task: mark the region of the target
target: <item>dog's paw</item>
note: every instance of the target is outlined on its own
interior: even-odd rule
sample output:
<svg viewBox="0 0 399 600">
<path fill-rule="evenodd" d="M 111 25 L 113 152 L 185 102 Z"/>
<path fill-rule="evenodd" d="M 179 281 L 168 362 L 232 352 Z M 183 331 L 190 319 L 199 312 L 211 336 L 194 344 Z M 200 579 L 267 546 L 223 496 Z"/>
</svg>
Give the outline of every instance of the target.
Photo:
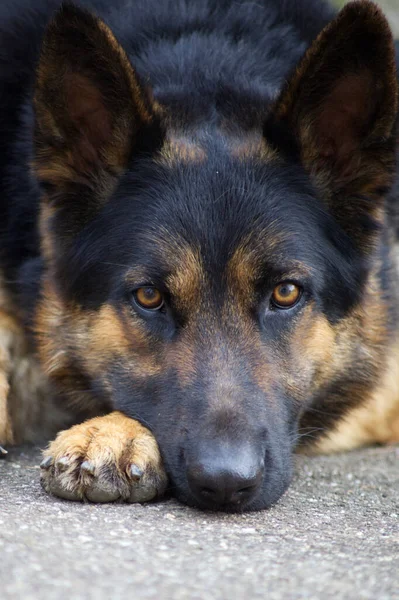
<svg viewBox="0 0 399 600">
<path fill-rule="evenodd" d="M 165 489 L 167 480 L 156 440 L 150 432 L 138 422 L 125 416 L 117 411 L 106 416 L 92 419 L 60 433 L 44 452 L 44 458 L 41 464 L 41 484 L 47 492 L 68 500 L 89 500 L 93 502 L 112 502 L 120 499 L 129 502 L 143 502 L 151 500 L 162 495 Z"/>
</svg>

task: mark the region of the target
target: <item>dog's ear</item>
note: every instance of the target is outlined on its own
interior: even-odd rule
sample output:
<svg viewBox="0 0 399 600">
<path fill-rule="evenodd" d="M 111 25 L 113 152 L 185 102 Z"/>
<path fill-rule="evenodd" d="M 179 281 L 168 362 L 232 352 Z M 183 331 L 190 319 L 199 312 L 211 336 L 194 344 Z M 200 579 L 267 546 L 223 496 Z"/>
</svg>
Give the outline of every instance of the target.
<svg viewBox="0 0 399 600">
<path fill-rule="evenodd" d="M 39 180 L 50 190 L 58 190 L 54 195 L 54 202 L 61 199 L 60 191 L 76 185 L 106 193 L 116 178 L 127 166 L 132 153 L 145 144 L 158 130 L 150 97 L 140 83 L 126 54 L 110 30 L 104 23 L 87 12 L 71 4 L 64 4 L 46 30 L 37 72 L 35 95 L 35 111 L 36 115 L 35 144 L 36 154 L 34 163 Z"/>
<path fill-rule="evenodd" d="M 308 50 L 278 99 L 264 130 L 271 140 L 284 139 L 287 153 L 293 150 L 300 158 L 330 209 L 345 228 L 362 243 L 367 243 L 364 236 L 364 225 L 376 219 L 384 195 L 391 184 L 395 167 L 395 123 L 397 115 L 398 86 L 396 72 L 394 44 L 389 26 L 380 9 L 370 1 L 361 1 L 348 4 L 331 24 L 326 27 Z"/>
</svg>

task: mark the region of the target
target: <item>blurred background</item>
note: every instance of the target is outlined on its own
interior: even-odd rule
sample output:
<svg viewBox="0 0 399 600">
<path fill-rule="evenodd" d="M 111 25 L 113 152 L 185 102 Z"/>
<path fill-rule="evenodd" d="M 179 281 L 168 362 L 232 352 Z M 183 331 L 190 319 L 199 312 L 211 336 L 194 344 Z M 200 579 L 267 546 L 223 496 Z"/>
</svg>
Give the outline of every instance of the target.
<svg viewBox="0 0 399 600">
<path fill-rule="evenodd" d="M 399 0 L 373 0 L 382 7 L 391 24 L 394 33 L 399 40 Z M 333 0 L 333 2 L 336 6 L 340 8 L 346 4 L 349 0 Z"/>
</svg>

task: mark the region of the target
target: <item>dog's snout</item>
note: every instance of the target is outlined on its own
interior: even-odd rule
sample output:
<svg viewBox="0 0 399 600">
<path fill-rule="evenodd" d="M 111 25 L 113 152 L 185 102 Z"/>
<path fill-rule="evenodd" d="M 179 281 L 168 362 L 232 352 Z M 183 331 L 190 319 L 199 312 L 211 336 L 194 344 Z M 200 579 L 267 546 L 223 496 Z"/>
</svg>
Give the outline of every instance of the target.
<svg viewBox="0 0 399 600">
<path fill-rule="evenodd" d="M 253 456 L 245 449 L 237 449 L 226 454 L 214 452 L 212 456 L 208 451 L 203 457 L 199 456 L 194 460 L 189 462 L 187 466 L 187 480 L 192 493 L 201 505 L 210 508 L 217 508 L 229 505 L 239 508 L 248 505 L 256 496 L 260 488 L 263 479 L 264 463 Z"/>
</svg>

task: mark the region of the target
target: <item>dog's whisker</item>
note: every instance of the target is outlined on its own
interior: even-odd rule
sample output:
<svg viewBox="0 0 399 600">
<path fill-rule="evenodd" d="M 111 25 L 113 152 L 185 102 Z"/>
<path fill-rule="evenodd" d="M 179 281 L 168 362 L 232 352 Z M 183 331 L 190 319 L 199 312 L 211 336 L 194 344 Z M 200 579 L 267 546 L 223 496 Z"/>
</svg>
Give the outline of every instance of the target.
<svg viewBox="0 0 399 600">
<path fill-rule="evenodd" d="M 313 407 L 307 407 L 306 410 L 307 414 L 309 412 L 316 413 L 321 415 L 335 417 L 339 415 L 341 413 L 337 412 L 331 412 L 324 410 L 317 409 Z"/>
<path fill-rule="evenodd" d="M 306 438 L 317 439 L 318 436 L 314 435 L 315 433 L 319 432 L 323 432 L 327 430 L 326 428 L 322 427 L 318 428 L 313 428 L 309 430 L 298 430 L 298 431 L 292 438 L 292 442 L 294 443 L 298 441 L 299 439 Z M 300 432 L 303 431 L 303 433 Z"/>
</svg>

